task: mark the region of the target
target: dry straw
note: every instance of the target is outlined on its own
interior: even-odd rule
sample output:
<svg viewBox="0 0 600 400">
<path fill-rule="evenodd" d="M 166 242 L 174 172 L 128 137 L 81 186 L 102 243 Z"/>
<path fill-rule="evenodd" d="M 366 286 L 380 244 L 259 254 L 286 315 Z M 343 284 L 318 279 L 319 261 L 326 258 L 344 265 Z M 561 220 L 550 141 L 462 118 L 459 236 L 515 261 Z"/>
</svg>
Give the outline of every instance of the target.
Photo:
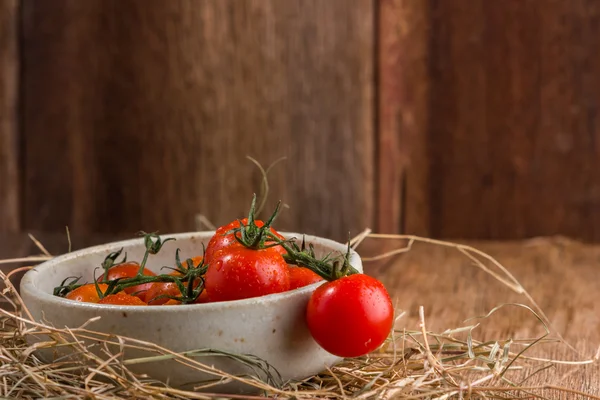
<svg viewBox="0 0 600 400">
<path fill-rule="evenodd" d="M 402 244 L 398 249 L 372 258 L 364 258 L 365 262 L 391 257 L 409 251 L 415 242 L 454 248 L 473 261 L 475 265 L 527 299 L 533 307 L 520 304 L 502 304 L 483 316 L 472 319 L 468 325 L 439 333 L 428 331 L 422 306 L 419 311 L 420 325 L 413 330 L 395 330 L 383 347 L 366 357 L 347 360 L 320 374 L 298 382 L 282 382 L 276 371 L 262 360 L 252 356 L 232 354 L 209 349 L 200 349 L 182 354 L 134 338 L 116 337 L 88 330 L 85 326 L 73 328 L 57 328 L 32 320 L 9 278 L 20 270 L 1 275 L 6 287 L 1 294 L 12 310 L 0 310 L 1 341 L 0 350 L 0 398 L 67 399 L 81 398 L 100 399 L 178 399 L 253 398 L 308 399 L 313 398 L 402 399 L 554 398 L 558 395 L 600 399 L 572 389 L 552 386 L 528 386 L 528 377 L 559 363 L 575 367 L 597 362 L 599 357 L 581 361 L 563 361 L 528 356 L 530 348 L 541 343 L 552 341 L 564 342 L 560 336 L 551 340 L 548 319 L 527 292 L 507 269 L 490 256 L 472 247 L 413 236 L 373 234 L 369 229 L 350 241 L 355 249 L 365 239 L 393 239 Z M 501 339 L 483 342 L 474 339 L 478 327 L 488 317 L 505 306 L 524 308 L 545 328 L 546 334 L 534 339 Z M 165 359 L 173 359 L 193 369 L 214 374 L 216 380 L 201 384 L 193 391 L 183 391 L 132 373 L 128 366 L 144 362 L 157 362 Z M 257 376 L 232 376 L 202 362 L 206 355 L 232 358 L 253 368 Z M 47 365 L 37 358 L 35 350 L 43 347 L 56 349 L 67 347 L 86 360 L 85 367 L 66 357 Z M 260 389 L 260 395 L 248 397 L 219 394 L 219 384 L 239 380 Z M 44 255 L 0 261 L 0 263 L 40 262 L 52 258 L 40 242 L 31 237 Z M 141 347 L 153 350 L 154 356 L 137 359 L 123 358 L 124 349 Z M 96 356 L 84 342 L 88 338 L 100 344 L 103 356 Z M 28 344 L 27 338 L 44 334 L 50 339 L 32 346 Z"/>
</svg>

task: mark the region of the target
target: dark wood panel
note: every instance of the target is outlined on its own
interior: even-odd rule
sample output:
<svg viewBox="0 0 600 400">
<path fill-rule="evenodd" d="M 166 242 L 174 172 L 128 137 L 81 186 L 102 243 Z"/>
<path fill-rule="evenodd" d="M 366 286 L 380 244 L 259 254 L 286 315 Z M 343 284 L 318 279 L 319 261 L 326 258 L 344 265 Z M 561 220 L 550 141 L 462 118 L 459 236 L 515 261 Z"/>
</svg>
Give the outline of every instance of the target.
<svg viewBox="0 0 600 400">
<path fill-rule="evenodd" d="M 18 37 L 18 0 L 0 0 L 0 231 L 16 231 L 19 227 L 19 200 L 17 129 L 18 59 L 17 45 Z"/>
<path fill-rule="evenodd" d="M 194 213 L 202 213 L 218 225 L 246 212 L 252 192 L 259 190 L 259 173 L 244 156 L 251 155 L 266 165 L 284 155 L 289 158 L 271 174 L 270 208 L 279 198 L 291 207 L 282 214 L 279 226 L 339 238 L 372 224 L 374 218 L 373 53 L 373 5 L 371 1 L 233 1 L 59 0 L 51 2 L 24 0 L 24 124 L 26 164 L 24 199 L 26 229 L 62 230 L 68 223 L 74 232 L 107 232 L 147 230 L 174 231 L 194 229 Z"/>
<path fill-rule="evenodd" d="M 432 1 L 430 122 L 429 133 L 431 169 L 431 232 L 433 236 L 483 238 L 517 238 L 558 233 L 588 240 L 600 240 L 600 143 L 598 114 L 600 102 L 600 2 L 592 0 L 554 1 L 448 1 Z"/>
<path fill-rule="evenodd" d="M 379 92 L 378 117 L 378 142 L 379 146 L 378 163 L 378 231 L 391 233 L 402 232 L 423 235 L 429 234 L 429 167 L 426 136 L 429 116 L 428 94 L 430 81 L 427 61 L 429 53 L 429 4 L 425 1 L 401 0 L 381 0 L 379 4 L 378 88 Z"/>
</svg>

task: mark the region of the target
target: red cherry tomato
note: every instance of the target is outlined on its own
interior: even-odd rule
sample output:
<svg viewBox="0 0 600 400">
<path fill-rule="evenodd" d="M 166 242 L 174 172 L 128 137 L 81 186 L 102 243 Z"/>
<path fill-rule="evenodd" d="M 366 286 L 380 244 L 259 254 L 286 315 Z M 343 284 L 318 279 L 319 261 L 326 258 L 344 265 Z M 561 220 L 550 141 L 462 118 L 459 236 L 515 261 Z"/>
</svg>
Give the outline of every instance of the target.
<svg viewBox="0 0 600 400">
<path fill-rule="evenodd" d="M 147 306 L 147 304 L 137 297 L 127 294 L 123 292 L 118 293 L 109 295 L 100 300 L 98 304 L 122 305 L 141 306 Z"/>
<path fill-rule="evenodd" d="M 378 348 L 385 340 L 392 329 L 394 312 L 392 303 L 387 291 L 381 282 L 364 274 L 355 274 L 329 282 L 318 287 L 309 300 L 306 315 L 308 327 L 315 341 L 328 352 L 341 357 L 356 357 L 364 355 Z"/>
<path fill-rule="evenodd" d="M 290 291 L 302 287 L 307 286 L 314 283 L 319 282 L 324 280 L 323 278 L 311 270 L 305 267 L 289 266 L 290 286 Z"/>
<path fill-rule="evenodd" d="M 175 283 L 171 282 L 156 282 L 151 285 L 151 287 L 146 291 L 144 299 L 148 305 L 159 305 L 167 303 L 170 299 L 170 297 L 181 297 L 181 293 L 179 289 Z"/>
<path fill-rule="evenodd" d="M 97 292 L 96 285 L 94 284 L 86 284 L 75 289 L 68 293 L 65 298 L 72 300 L 83 302 L 98 303 L 100 299 Z M 105 292 L 109 285 L 103 284 L 98 284 L 98 286 L 103 293 Z"/>
<path fill-rule="evenodd" d="M 182 295 L 177 284 L 170 282 L 156 282 L 151 284 L 150 288 L 145 293 L 141 299 L 150 305 L 160 305 L 164 304 L 166 305 L 181 304 L 181 302 L 169 297 L 181 297 Z M 206 292 L 204 289 L 194 303 L 207 302 Z M 193 260 L 194 265 L 197 266 L 202 257 L 195 257 Z M 169 275 L 174 276 L 181 276 L 180 271 L 174 271 Z M 194 288 L 197 288 L 200 283 L 200 279 L 196 279 L 194 283 Z M 184 281 L 184 287 L 187 287 L 187 283 Z M 187 263 L 181 263 L 186 267 Z"/>
<path fill-rule="evenodd" d="M 212 302 L 234 300 L 254 297 L 283 292 L 289 290 L 289 274 L 287 265 L 279 252 L 271 248 L 256 250 L 241 247 L 231 247 L 214 253 L 213 258 L 207 269 L 205 287 L 208 297 Z"/>
<path fill-rule="evenodd" d="M 122 278 L 130 278 L 136 276 L 140 266 L 137 262 L 127 262 L 125 263 L 119 264 L 112 267 L 108 270 L 108 280 L 112 280 Z M 128 294 L 134 294 L 144 300 L 144 293 L 151 288 L 152 283 L 145 283 L 124 289 L 124 292 Z M 146 268 L 144 268 L 143 275 L 150 276 L 154 276 L 157 274 Z M 102 274 L 97 281 L 101 283 L 104 279 L 104 274 Z"/>
<path fill-rule="evenodd" d="M 210 263 L 214 254 L 218 251 L 232 246 L 237 247 L 244 247 L 235 238 L 233 233 L 227 234 L 226 233 L 236 228 L 240 228 L 240 223 L 236 220 L 217 229 L 214 236 L 210 240 L 205 250 L 205 262 Z M 286 254 L 286 251 L 280 246 L 271 247 L 282 255 Z M 282 240 L 286 239 L 272 228 L 271 227 L 271 232 Z M 255 220 L 256 225 L 260 227 L 264 226 L 264 222 L 260 220 Z M 248 223 L 248 218 L 243 218 L 242 222 L 244 225 Z M 241 237 L 238 232 L 238 237 Z"/>
</svg>

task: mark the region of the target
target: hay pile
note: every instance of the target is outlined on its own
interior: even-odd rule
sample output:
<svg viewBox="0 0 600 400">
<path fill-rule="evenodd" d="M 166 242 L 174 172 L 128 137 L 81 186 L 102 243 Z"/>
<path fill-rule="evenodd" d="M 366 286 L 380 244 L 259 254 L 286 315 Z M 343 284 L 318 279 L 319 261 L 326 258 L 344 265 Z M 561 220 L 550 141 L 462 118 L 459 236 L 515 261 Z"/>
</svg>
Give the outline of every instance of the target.
<svg viewBox="0 0 600 400">
<path fill-rule="evenodd" d="M 275 370 L 258 358 L 203 349 L 185 354 L 177 354 L 151 343 L 142 342 L 133 338 L 115 337 L 88 330 L 85 326 L 69 329 L 61 329 L 32 321 L 10 279 L 17 271 L 1 276 L 7 286 L 1 294 L 10 305 L 11 310 L 0 310 L 0 397 L 26 399 L 31 398 L 154 399 L 277 398 L 281 399 L 340 398 L 378 399 L 397 398 L 411 399 L 490 398 L 550 398 L 561 393 L 599 399 L 574 390 L 552 386 L 532 387 L 527 385 L 527 377 L 562 361 L 528 357 L 528 350 L 543 342 L 562 340 L 550 338 L 547 319 L 524 289 L 508 271 L 490 256 L 470 247 L 410 236 L 376 235 L 367 230 L 350 242 L 355 248 L 366 238 L 396 240 L 407 245 L 365 261 L 390 257 L 409 250 L 415 241 L 452 247 L 461 252 L 478 266 L 512 289 L 524 295 L 534 307 L 521 304 L 500 305 L 485 316 L 472 320 L 468 325 L 436 333 L 428 331 L 422 306 L 420 310 L 420 325 L 414 330 L 395 330 L 381 349 L 365 357 L 347 360 L 331 369 L 299 382 L 282 382 Z M 476 340 L 479 325 L 489 316 L 504 307 L 525 308 L 546 330 L 546 334 L 537 338 L 496 340 L 483 342 Z M 197 387 L 203 391 L 183 391 L 132 373 L 128 366 L 141 362 L 153 362 L 172 358 L 194 369 L 212 373 L 219 379 Z M 202 363 L 203 357 L 208 355 L 229 357 L 251 366 L 267 380 L 233 376 Z M 69 358 L 59 359 L 53 364 L 46 364 L 37 358 L 35 350 L 42 347 L 52 348 L 69 347 L 87 361 L 85 367 Z M 248 397 L 219 394 L 219 384 L 238 380 L 261 389 L 260 395 Z M 154 356 L 140 360 L 121 357 L 124 349 L 137 347 L 152 349 Z M 104 357 L 97 357 L 82 341 L 92 338 L 101 343 Z M 26 338 L 42 334 L 48 335 L 49 340 L 30 347 Z M 47 254 L 18 260 L 39 262 L 52 256 Z M 594 363 L 595 359 L 569 363 L 575 365 Z M 401 319 L 405 314 L 399 313 L 396 319 Z M 2 263 L 17 262 L 5 259 Z"/>
</svg>

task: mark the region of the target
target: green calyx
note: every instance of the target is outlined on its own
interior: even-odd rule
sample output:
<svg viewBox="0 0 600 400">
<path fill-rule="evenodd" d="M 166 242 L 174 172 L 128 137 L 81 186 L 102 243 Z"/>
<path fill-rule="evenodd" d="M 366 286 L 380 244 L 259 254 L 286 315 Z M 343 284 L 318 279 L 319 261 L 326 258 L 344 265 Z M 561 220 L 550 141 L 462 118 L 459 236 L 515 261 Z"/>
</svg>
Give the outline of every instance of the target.
<svg viewBox="0 0 600 400">
<path fill-rule="evenodd" d="M 263 226 L 259 227 L 256 223 L 255 215 L 256 213 L 256 195 L 254 193 L 246 225 L 243 224 L 241 220 L 238 220 L 240 227 L 234 229 L 224 234 L 233 234 L 235 239 L 241 244 L 249 249 L 258 250 L 278 246 L 278 242 L 271 239 L 272 234 L 271 229 L 272 225 L 280 211 L 281 201 L 279 201 L 273 213 Z"/>
<path fill-rule="evenodd" d="M 162 241 L 158 234 L 154 233 L 146 233 L 142 231 L 140 234 L 144 236 L 144 243 L 146 250 L 137 275 L 142 277 L 145 265 L 150 254 L 154 255 L 158 253 L 162 248 L 166 242 L 176 240 L 173 238 L 168 238 Z"/>
<path fill-rule="evenodd" d="M 123 248 L 121 248 L 121 249 L 115 252 L 110 253 L 105 259 L 102 263 L 101 266 L 104 271 L 103 282 L 106 282 L 108 279 L 108 270 L 116 264 L 121 264 L 126 262 L 127 260 L 127 253 L 126 253 L 121 261 L 117 263 L 116 260 L 121 254 L 123 250 Z"/>
<path fill-rule="evenodd" d="M 316 273 L 323 278 L 329 281 L 335 280 L 346 276 L 361 273 L 350 265 L 351 246 L 349 245 L 346 253 L 340 256 L 333 257 L 331 252 L 321 258 L 317 258 L 314 249 L 313 245 L 309 243 L 307 248 L 304 236 L 300 248 L 295 241 L 280 241 L 280 245 L 286 250 L 287 254 L 284 255 L 284 259 L 288 264 L 301 266 L 309 269 Z"/>
<path fill-rule="evenodd" d="M 248 216 L 248 221 L 246 225 L 239 221 L 241 227 L 231 230 L 225 234 L 233 233 L 237 241 L 248 248 L 256 250 L 279 246 L 283 247 L 286 252 L 284 259 L 288 264 L 302 266 L 310 269 L 326 280 L 335 280 L 347 275 L 356 274 L 360 272 L 352 267 L 349 262 L 351 251 L 350 243 L 347 252 L 341 256 L 335 257 L 330 253 L 321 258 L 317 258 L 312 244 L 308 244 L 307 248 L 304 236 L 300 247 L 296 244 L 295 239 L 284 240 L 274 234 L 271 228 L 274 221 L 278 215 L 280 210 L 281 200 L 271 216 L 262 227 L 257 227 L 255 219 L 256 195 L 254 195 Z"/>
</svg>

